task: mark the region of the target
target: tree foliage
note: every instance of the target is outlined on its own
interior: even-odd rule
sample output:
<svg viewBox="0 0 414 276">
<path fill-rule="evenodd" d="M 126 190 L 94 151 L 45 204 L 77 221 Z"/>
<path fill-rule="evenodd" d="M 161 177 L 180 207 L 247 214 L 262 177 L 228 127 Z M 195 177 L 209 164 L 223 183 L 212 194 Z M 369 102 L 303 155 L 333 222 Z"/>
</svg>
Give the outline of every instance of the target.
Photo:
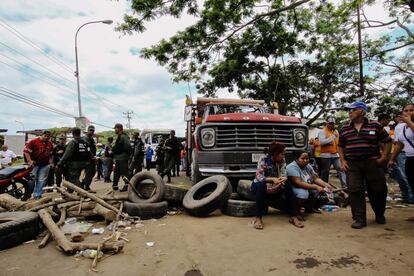
<svg viewBox="0 0 414 276">
<path fill-rule="evenodd" d="M 145 30 L 145 23 L 166 15 L 179 17 L 185 12 L 199 19 L 192 25 L 171 37 L 143 50 L 143 57 L 154 59 L 161 65 L 167 68 L 175 81 L 192 81 L 196 83 L 200 93 L 213 98 L 221 88 L 236 92 L 242 98 L 264 99 L 266 102 L 277 101 L 282 114 L 297 114 L 308 119 L 310 124 L 323 114 L 327 108 L 352 101 L 359 96 L 358 77 L 358 60 L 356 40 L 356 9 L 361 6 L 376 4 L 373 0 L 312 1 L 308 0 L 289 1 L 277 0 L 258 1 L 252 0 L 206 0 L 201 7 L 198 1 L 192 0 L 165 1 L 151 0 L 133 0 L 131 6 L 135 14 L 125 16 L 125 22 L 118 26 L 118 30 L 126 33 L 141 32 Z M 405 25 L 412 16 L 408 13 L 410 0 L 389 1 L 386 7 L 390 15 L 400 18 L 394 23 L 405 31 L 404 38 L 397 37 L 395 41 L 386 36 L 371 41 L 367 36 L 364 41 L 366 63 L 394 62 L 405 71 L 410 72 L 411 56 L 394 58 L 388 57 L 392 51 L 390 44 L 412 45 L 409 28 Z M 380 95 L 382 87 L 378 82 L 385 72 L 376 66 L 376 74 L 369 74 L 364 78 L 367 84 L 364 99 L 373 102 Z M 412 86 L 412 77 L 408 72 L 394 88 L 404 89 Z M 363 16 L 363 28 L 371 28 L 368 24 L 379 24 Z M 395 66 L 393 73 L 399 75 Z"/>
</svg>

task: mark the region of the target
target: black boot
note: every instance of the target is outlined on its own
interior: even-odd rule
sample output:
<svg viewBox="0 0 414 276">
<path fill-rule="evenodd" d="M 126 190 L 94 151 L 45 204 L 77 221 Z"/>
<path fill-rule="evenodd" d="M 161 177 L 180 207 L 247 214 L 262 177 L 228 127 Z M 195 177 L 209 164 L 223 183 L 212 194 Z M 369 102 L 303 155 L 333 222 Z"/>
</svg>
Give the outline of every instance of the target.
<svg viewBox="0 0 414 276">
<path fill-rule="evenodd" d="M 360 220 L 356 220 L 351 226 L 352 228 L 357 229 L 361 229 L 367 226 L 367 225 L 366 221 Z"/>
</svg>

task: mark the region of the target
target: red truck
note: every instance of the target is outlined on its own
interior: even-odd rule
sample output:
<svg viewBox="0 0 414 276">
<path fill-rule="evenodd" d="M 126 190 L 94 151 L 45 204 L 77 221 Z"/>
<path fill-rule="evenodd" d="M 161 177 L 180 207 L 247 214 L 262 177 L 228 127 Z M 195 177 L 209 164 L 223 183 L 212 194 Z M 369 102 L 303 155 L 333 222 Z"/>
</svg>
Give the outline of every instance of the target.
<svg viewBox="0 0 414 276">
<path fill-rule="evenodd" d="M 193 183 L 197 183 L 204 177 L 220 174 L 230 177 L 241 178 L 254 178 L 257 166 L 257 162 L 263 154 L 263 150 L 273 141 L 283 142 L 286 146 L 287 154 L 286 161 L 292 161 L 292 152 L 307 149 L 308 129 L 306 125 L 302 124 L 300 118 L 269 113 L 264 106 L 264 100 L 198 98 L 195 104 L 187 97 L 184 117 L 187 123 L 186 134 L 186 151 L 187 175 L 191 176 Z"/>
</svg>

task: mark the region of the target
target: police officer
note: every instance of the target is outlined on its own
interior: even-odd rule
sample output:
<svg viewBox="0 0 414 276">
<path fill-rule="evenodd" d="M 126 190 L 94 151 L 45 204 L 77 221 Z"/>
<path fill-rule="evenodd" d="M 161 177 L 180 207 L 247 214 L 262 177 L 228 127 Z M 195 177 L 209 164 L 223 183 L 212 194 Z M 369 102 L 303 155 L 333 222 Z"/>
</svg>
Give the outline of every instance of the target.
<svg viewBox="0 0 414 276">
<path fill-rule="evenodd" d="M 175 158 L 178 151 L 179 153 L 180 144 L 178 140 L 175 136 L 175 131 L 171 129 L 170 133 L 170 137 L 166 140 L 165 145 L 164 167 L 164 171 L 161 175 L 162 179 L 166 174 L 168 177 L 168 183 L 172 182 L 171 181 L 171 170 L 174 169 L 175 162 Z"/>
<path fill-rule="evenodd" d="M 133 138 L 130 143 L 132 148 L 132 153 L 129 160 L 129 175 L 131 176 L 137 173 L 142 171 L 142 167 L 144 156 L 144 144 L 139 135 L 139 132 L 135 132 L 134 131 Z"/>
<path fill-rule="evenodd" d="M 60 169 L 64 171 L 65 178 L 70 182 L 80 187 L 81 187 L 80 179 L 81 171 L 88 167 L 92 160 L 92 155 L 87 144 L 80 136 L 81 132 L 80 128 L 76 127 L 72 129 L 73 139 L 67 145 L 64 153 L 62 157 L 59 161 L 57 165 Z"/>
<path fill-rule="evenodd" d="M 128 162 L 129 158 L 132 153 L 132 150 L 128 136 L 123 132 L 123 124 L 117 123 L 114 127 L 117 138 L 114 145 L 113 150 L 115 165 L 114 177 L 112 186 L 113 190 L 118 190 L 118 183 L 121 176 L 125 176 L 129 179 Z M 121 191 L 126 191 L 127 189 L 126 184 Z"/>
<path fill-rule="evenodd" d="M 85 141 L 89 148 L 90 152 L 91 153 L 93 157 L 85 170 L 85 177 L 83 180 L 82 184 L 82 188 L 86 190 L 90 190 L 90 186 L 94 176 L 95 176 L 96 170 L 96 146 L 95 141 L 93 137 L 94 136 L 95 128 L 92 124 L 87 128 L 87 132 L 83 139 Z"/>
<path fill-rule="evenodd" d="M 164 144 L 165 146 L 165 140 L 163 139 L 161 139 L 158 145 L 155 150 L 156 154 L 156 165 L 158 174 L 162 174 L 164 170 L 164 165 L 165 149 Z"/>
<path fill-rule="evenodd" d="M 56 183 L 58 187 L 60 187 L 62 180 L 63 173 L 57 165 L 64 153 L 66 148 L 66 141 L 64 136 L 60 136 L 62 137 L 59 137 L 59 141 L 57 145 L 54 148 L 52 153 L 53 159 L 53 164 L 55 171 L 55 183 Z"/>
<path fill-rule="evenodd" d="M 111 183 L 110 176 L 112 172 L 113 164 L 113 154 L 112 150 L 113 146 L 113 137 L 108 137 L 107 142 L 107 143 L 105 146 L 103 164 L 104 183 Z"/>
</svg>

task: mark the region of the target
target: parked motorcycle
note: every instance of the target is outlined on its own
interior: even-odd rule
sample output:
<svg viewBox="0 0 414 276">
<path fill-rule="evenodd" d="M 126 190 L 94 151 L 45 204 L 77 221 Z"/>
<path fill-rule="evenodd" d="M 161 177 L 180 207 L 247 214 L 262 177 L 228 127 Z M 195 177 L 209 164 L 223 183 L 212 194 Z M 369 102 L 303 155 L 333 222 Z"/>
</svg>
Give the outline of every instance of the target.
<svg viewBox="0 0 414 276">
<path fill-rule="evenodd" d="M 0 193 L 7 193 L 16 198 L 20 199 L 24 201 L 30 198 L 33 188 L 34 184 L 31 176 L 31 171 L 33 170 L 33 166 L 27 165 L 21 165 L 17 166 L 7 167 L 0 170 Z"/>
</svg>

